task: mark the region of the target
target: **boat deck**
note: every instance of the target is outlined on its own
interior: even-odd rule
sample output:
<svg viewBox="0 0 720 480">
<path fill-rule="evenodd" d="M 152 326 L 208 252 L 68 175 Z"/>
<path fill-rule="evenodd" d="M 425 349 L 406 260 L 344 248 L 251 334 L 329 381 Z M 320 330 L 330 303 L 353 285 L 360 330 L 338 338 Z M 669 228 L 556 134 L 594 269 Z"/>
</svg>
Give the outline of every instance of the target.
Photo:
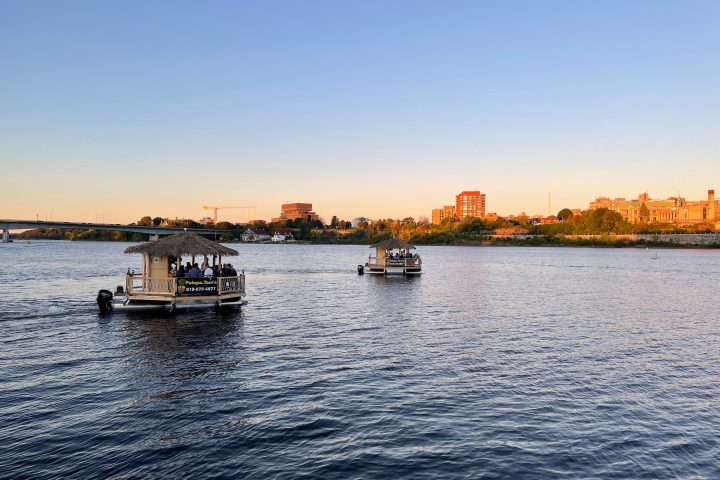
<svg viewBox="0 0 720 480">
<path fill-rule="evenodd" d="M 379 258 L 370 256 L 365 266 L 368 274 L 395 275 L 418 275 L 422 273 L 421 269 L 422 261 L 419 256 L 411 258 Z"/>
<path fill-rule="evenodd" d="M 159 278 L 150 278 L 142 275 L 128 274 L 126 278 L 125 295 L 128 300 L 135 301 L 170 303 L 224 302 L 242 299 L 245 294 L 245 274 L 235 276 L 211 278 L 185 277 Z"/>
</svg>

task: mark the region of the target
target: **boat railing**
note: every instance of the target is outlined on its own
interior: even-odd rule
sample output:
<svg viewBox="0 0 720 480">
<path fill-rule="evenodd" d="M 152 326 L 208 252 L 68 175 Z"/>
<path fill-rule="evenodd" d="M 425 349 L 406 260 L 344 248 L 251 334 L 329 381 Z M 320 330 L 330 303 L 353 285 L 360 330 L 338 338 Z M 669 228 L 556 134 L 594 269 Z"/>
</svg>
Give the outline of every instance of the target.
<svg viewBox="0 0 720 480">
<path fill-rule="evenodd" d="M 132 274 L 127 276 L 126 283 L 126 292 L 129 294 L 137 293 L 150 294 L 161 294 L 170 295 L 175 293 L 176 289 L 176 285 L 175 278 L 169 278 L 165 279 L 161 278 L 150 278 L 140 275 Z"/>
<path fill-rule="evenodd" d="M 383 267 L 413 267 L 420 266 L 422 263 L 420 256 L 415 256 L 411 258 L 399 258 L 381 257 L 369 256 L 368 261 L 368 266 Z"/>
<path fill-rule="evenodd" d="M 150 278 L 136 274 L 128 274 L 126 277 L 126 293 L 131 294 L 160 295 L 176 295 L 177 291 L 178 279 L 184 277 L 158 278 Z M 217 291 L 220 295 L 236 293 L 245 294 L 245 274 L 235 276 L 219 277 L 215 278 L 217 285 Z"/>
<path fill-rule="evenodd" d="M 217 278 L 219 287 L 218 290 L 221 294 L 230 293 L 240 293 L 245 294 L 245 278 L 244 274 L 241 274 L 237 276 L 221 277 Z"/>
</svg>

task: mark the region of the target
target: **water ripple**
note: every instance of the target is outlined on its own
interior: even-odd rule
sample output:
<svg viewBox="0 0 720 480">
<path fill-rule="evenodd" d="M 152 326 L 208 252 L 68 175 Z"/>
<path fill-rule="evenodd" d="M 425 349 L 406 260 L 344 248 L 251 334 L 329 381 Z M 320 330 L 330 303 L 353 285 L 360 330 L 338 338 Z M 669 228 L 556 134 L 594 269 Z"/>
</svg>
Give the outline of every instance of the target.
<svg viewBox="0 0 720 480">
<path fill-rule="evenodd" d="M 93 301 L 96 291 L 119 284 L 127 268 L 139 268 L 139 259 L 122 254 L 122 243 L 35 242 L 18 256 L 18 245 L 0 245 L 2 296 L 0 300 L 0 477 L 94 477 L 389 478 L 693 478 L 720 479 L 720 408 L 720 325 L 717 321 L 719 256 L 713 251 L 667 251 L 660 262 L 651 262 L 643 250 L 423 247 L 426 271 L 421 279 L 387 279 L 355 275 L 355 267 L 368 254 L 365 246 L 237 246 L 241 254 L 235 265 L 247 271 L 250 306 L 235 313 L 196 312 L 154 316 L 130 314 L 99 317 Z"/>
</svg>

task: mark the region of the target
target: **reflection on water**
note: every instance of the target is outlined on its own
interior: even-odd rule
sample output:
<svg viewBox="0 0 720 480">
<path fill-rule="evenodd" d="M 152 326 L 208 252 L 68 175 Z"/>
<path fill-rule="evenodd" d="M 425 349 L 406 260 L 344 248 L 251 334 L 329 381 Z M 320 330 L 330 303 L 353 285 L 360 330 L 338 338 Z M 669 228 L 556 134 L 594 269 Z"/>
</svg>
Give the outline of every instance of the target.
<svg viewBox="0 0 720 480">
<path fill-rule="evenodd" d="M 199 349 L 212 348 L 218 344 L 225 345 L 236 342 L 234 335 L 238 335 L 242 326 L 243 312 L 239 309 L 225 309 L 218 311 L 182 313 L 159 315 L 152 313 L 129 312 L 112 316 L 116 319 L 121 316 L 126 321 L 122 332 L 128 335 L 128 344 L 140 343 L 143 349 L 147 349 L 154 352 L 182 352 L 188 349 Z"/>
<path fill-rule="evenodd" d="M 17 245 L 0 245 L 0 320 L 3 330 L 0 348 L 0 472 L 9 477 L 119 477 L 194 476 L 353 478 L 419 477 L 534 478 L 718 478 L 720 413 L 715 401 L 720 388 L 720 327 L 717 321 L 719 256 L 717 251 L 666 251 L 653 262 L 643 250 L 422 247 L 424 275 L 410 278 L 357 275 L 356 267 L 368 253 L 364 246 L 238 245 L 241 255 L 234 263 L 247 272 L 250 304 L 241 311 L 196 311 L 174 314 L 117 313 L 101 318 L 94 303 L 97 290 L 120 284 L 127 268 L 139 268 L 139 258 L 122 254 L 124 243 L 35 242 L 20 255 Z"/>
</svg>

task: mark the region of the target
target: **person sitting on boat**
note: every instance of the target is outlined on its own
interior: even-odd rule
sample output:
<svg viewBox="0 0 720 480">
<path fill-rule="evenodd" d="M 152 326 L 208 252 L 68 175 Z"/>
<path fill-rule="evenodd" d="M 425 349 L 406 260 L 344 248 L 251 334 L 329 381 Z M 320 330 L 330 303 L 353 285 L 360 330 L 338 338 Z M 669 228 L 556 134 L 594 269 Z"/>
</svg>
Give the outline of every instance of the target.
<svg viewBox="0 0 720 480">
<path fill-rule="evenodd" d="M 208 265 L 207 265 L 203 273 L 204 277 L 207 278 L 213 278 L 215 277 L 213 269 Z"/>
<path fill-rule="evenodd" d="M 200 270 L 198 268 L 198 264 L 194 263 L 189 271 L 187 276 L 189 277 L 196 278 L 201 276 Z"/>
<path fill-rule="evenodd" d="M 185 277 L 186 275 L 185 267 L 182 265 L 181 264 L 175 276 L 179 278 L 181 277 Z"/>
</svg>

